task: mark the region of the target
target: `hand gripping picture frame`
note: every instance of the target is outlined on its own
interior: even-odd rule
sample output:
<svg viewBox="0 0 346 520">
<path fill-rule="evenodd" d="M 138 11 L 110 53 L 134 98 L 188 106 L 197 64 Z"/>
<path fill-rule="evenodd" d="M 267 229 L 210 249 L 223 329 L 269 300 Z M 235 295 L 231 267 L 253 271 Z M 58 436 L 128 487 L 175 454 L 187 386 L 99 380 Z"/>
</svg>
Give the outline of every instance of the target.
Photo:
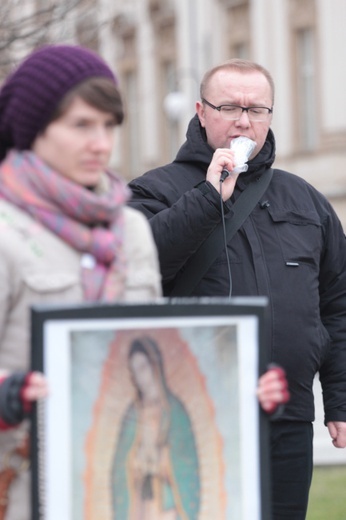
<svg viewBox="0 0 346 520">
<path fill-rule="evenodd" d="M 48 520 L 164 520 L 168 519 L 201 520 L 270 520 L 270 479 L 268 449 L 268 418 L 261 410 L 256 397 L 257 380 L 267 366 L 266 331 L 268 307 L 266 298 L 235 298 L 216 300 L 191 300 L 180 299 L 144 305 L 128 304 L 57 307 L 36 306 L 32 308 L 32 370 L 43 370 L 48 379 L 50 391 L 48 399 L 37 404 L 32 419 L 32 518 Z"/>
</svg>

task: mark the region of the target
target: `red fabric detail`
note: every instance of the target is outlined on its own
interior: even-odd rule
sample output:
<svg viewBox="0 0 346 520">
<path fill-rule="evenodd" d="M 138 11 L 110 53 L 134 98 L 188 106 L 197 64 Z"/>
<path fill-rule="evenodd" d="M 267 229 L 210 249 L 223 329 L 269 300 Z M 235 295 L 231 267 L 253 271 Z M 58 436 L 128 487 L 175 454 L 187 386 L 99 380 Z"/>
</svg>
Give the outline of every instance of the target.
<svg viewBox="0 0 346 520">
<path fill-rule="evenodd" d="M 10 425 L 7 423 L 1 418 L 0 419 L 0 431 L 3 431 L 15 428 L 17 426 L 13 425 Z"/>
<path fill-rule="evenodd" d="M 31 412 L 32 406 L 32 402 L 28 400 L 24 397 L 24 393 L 25 389 L 29 386 L 30 379 L 33 373 L 34 372 L 28 372 L 28 373 L 25 378 L 24 383 L 20 391 L 20 398 L 23 408 L 23 409 L 26 414 Z"/>
</svg>

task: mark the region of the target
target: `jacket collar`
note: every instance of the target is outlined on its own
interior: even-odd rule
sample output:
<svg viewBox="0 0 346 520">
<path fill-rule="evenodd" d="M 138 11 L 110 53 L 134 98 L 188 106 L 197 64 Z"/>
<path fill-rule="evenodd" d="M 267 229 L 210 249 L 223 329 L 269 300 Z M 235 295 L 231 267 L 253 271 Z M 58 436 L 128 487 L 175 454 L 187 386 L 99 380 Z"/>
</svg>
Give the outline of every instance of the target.
<svg viewBox="0 0 346 520">
<path fill-rule="evenodd" d="M 175 162 L 193 163 L 195 166 L 198 162 L 206 171 L 210 163 L 214 152 L 207 142 L 204 128 L 200 124 L 197 113 L 191 120 L 188 126 L 185 143 L 181 147 L 176 156 Z M 247 172 L 239 176 L 238 181 L 239 184 L 248 184 L 254 176 L 256 176 L 273 164 L 275 157 L 275 136 L 270 128 L 264 145 L 256 157 L 249 162 L 249 168 Z"/>
</svg>

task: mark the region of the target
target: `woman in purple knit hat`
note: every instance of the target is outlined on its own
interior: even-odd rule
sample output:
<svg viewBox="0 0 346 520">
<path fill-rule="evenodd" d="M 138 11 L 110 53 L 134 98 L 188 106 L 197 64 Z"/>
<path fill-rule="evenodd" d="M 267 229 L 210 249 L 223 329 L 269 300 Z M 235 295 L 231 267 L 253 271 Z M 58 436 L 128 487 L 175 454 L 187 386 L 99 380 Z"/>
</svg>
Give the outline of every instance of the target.
<svg viewBox="0 0 346 520">
<path fill-rule="evenodd" d="M 29 374 L 29 305 L 36 303 L 116 302 L 146 302 L 162 295 L 157 254 L 150 228 L 144 216 L 125 205 L 130 194 L 123 179 L 107 169 L 113 147 L 114 129 L 123 122 L 123 106 L 117 79 L 107 64 L 96 54 L 80 46 L 54 45 L 42 48 L 30 54 L 8 78 L 0 92 L 0 219 L 1 231 L 0 254 L 0 367 L 13 374 L 0 385 L 0 461 L 17 459 L 25 455 L 21 447 L 27 434 L 27 420 L 17 428 L 10 428 L 25 416 L 27 402 L 46 393 L 39 374 Z M 30 516 L 28 471 L 13 472 L 13 468 L 0 467 L 0 520 L 28 520 Z"/>
</svg>

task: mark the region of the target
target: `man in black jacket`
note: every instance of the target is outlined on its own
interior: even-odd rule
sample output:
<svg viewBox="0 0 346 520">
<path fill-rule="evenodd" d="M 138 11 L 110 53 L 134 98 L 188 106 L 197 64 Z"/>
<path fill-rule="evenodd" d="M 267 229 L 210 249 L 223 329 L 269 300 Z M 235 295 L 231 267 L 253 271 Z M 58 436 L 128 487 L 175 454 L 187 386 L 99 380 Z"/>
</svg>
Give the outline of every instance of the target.
<svg viewBox="0 0 346 520">
<path fill-rule="evenodd" d="M 270 350 L 273 361 L 285 368 L 292 397 L 280 417 L 271 422 L 271 442 L 273 519 L 301 520 L 305 518 L 312 473 L 312 447 L 314 408 L 312 385 L 318 371 L 323 389 L 325 419 L 334 447 L 346 447 L 346 240 L 340 223 L 328 200 L 302 179 L 285 171 L 275 170 L 265 194 L 224 250 L 191 292 L 191 296 L 228 296 L 232 279 L 232 296 L 266 295 L 269 299 L 271 312 L 270 335 Z M 206 72 L 201 84 L 201 100 L 196 103 L 196 115 L 189 124 L 186 140 L 172 163 L 149 172 L 129 183 L 133 193 L 131 205 L 144 213 L 150 220 L 159 252 L 165 295 L 170 295 L 189 260 L 221 220 L 223 213 L 225 219 L 232 218 L 232 206 L 241 193 L 273 164 L 275 156 L 275 138 L 270 128 L 274 101 L 274 82 L 267 70 L 255 63 L 241 60 L 231 60 Z M 239 175 L 232 173 L 221 183 L 220 178 L 223 170 L 234 171 L 235 155 L 230 149 L 231 140 L 241 136 L 251 139 L 257 143 L 248 162 L 248 171 Z"/>
</svg>

